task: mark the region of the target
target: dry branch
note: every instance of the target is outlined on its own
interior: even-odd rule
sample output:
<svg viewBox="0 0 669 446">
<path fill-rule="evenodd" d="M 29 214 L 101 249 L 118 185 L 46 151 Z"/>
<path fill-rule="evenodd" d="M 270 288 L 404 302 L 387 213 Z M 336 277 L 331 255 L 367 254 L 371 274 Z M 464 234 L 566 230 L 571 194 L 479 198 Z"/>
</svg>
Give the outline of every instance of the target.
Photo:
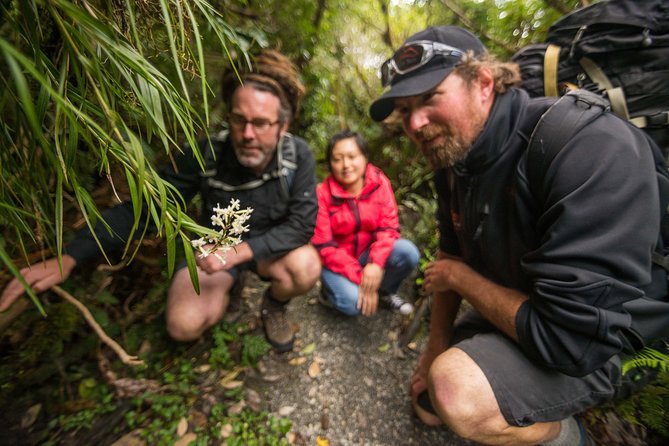
<svg viewBox="0 0 669 446">
<path fill-rule="evenodd" d="M 481 35 L 501 48 L 504 48 L 509 54 L 513 54 L 517 49 L 503 40 L 497 38 L 489 33 L 474 21 L 468 18 L 464 10 L 460 9 L 457 5 L 448 0 L 441 0 L 441 3 L 452 12 L 453 12 L 463 25 L 471 30 Z"/>
<path fill-rule="evenodd" d="M 99 338 L 113 350 L 124 364 L 135 366 L 145 364 L 142 360 L 134 356 L 129 355 L 120 345 L 108 336 L 94 318 L 88 309 L 78 300 L 58 286 L 53 286 L 52 290 L 57 294 L 75 306 L 83 315 L 85 319 L 92 328 Z"/>
</svg>

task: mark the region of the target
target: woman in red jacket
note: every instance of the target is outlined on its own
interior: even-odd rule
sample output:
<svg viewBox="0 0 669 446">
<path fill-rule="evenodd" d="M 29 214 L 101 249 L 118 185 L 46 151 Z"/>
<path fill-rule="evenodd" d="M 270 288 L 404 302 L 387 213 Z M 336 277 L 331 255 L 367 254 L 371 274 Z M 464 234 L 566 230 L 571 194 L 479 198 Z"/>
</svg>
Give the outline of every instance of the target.
<svg viewBox="0 0 669 446">
<path fill-rule="evenodd" d="M 317 188 L 319 209 L 312 243 L 319 252 L 323 267 L 321 275 L 321 302 L 349 315 L 361 314 L 369 316 L 375 313 L 379 304 L 408 315 L 414 307 L 396 294 L 401 283 L 417 265 L 419 258 L 419 251 L 411 241 L 400 238 L 397 206 L 390 182 L 380 169 L 369 163 L 366 145 L 360 134 L 346 130 L 333 135 L 328 145 L 326 157 L 331 174 Z"/>
</svg>

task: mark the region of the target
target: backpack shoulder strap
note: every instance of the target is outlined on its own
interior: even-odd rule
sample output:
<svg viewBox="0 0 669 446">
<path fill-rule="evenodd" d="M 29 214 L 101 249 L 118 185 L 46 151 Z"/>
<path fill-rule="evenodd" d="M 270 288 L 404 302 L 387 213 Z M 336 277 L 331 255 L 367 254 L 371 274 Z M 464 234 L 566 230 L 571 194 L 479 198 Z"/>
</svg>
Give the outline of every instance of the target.
<svg viewBox="0 0 669 446">
<path fill-rule="evenodd" d="M 540 118 L 533 131 L 528 143 L 527 154 L 527 174 L 529 186 L 534 197 L 542 197 L 542 184 L 549 166 L 560 151 L 577 132 L 604 112 L 610 110 L 609 103 L 597 94 L 584 90 L 573 90 L 558 99 Z"/>
<path fill-rule="evenodd" d="M 290 192 L 297 167 L 297 151 L 293 134 L 285 133 L 279 142 L 277 150 L 277 163 L 280 173 L 279 178 L 284 196 L 287 200 L 290 196 Z"/>
<path fill-rule="evenodd" d="M 201 175 L 205 180 L 206 188 L 212 187 L 216 189 L 220 189 L 230 192 L 254 189 L 261 186 L 266 182 L 274 179 L 278 179 L 280 183 L 282 194 L 286 200 L 290 197 L 290 191 L 297 167 L 297 151 L 294 138 L 290 133 L 285 133 L 282 137 L 277 146 L 277 168 L 271 172 L 267 172 L 260 177 L 249 182 L 238 185 L 231 185 L 214 178 L 217 172 L 215 158 L 220 153 L 215 153 L 227 139 L 228 131 L 224 130 L 212 138 L 212 148 L 205 153 L 205 170 Z"/>
<path fill-rule="evenodd" d="M 615 88 L 602 68 L 591 59 L 587 57 L 582 57 L 579 62 L 581 66 L 587 74 L 597 85 L 600 90 L 606 93 L 606 95 L 611 105 L 612 111 L 623 119 L 628 120 L 631 118 L 628 110 L 624 91 L 622 86 L 616 87 Z"/>
</svg>

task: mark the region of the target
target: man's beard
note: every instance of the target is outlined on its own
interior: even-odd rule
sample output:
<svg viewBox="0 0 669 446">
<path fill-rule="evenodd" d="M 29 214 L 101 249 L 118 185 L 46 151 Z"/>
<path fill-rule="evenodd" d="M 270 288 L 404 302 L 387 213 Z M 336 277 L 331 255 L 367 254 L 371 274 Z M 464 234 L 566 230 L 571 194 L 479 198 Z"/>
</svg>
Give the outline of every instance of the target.
<svg viewBox="0 0 669 446">
<path fill-rule="evenodd" d="M 445 140 L 438 145 L 427 147 L 423 144 L 419 144 L 419 148 L 430 164 L 433 169 L 437 169 L 454 166 L 457 163 L 465 159 L 472 145 L 472 141 L 465 141 L 461 134 L 456 136 L 449 126 L 432 124 L 425 127 L 417 132 L 417 136 L 423 140 L 428 141 L 440 134 Z"/>
<path fill-rule="evenodd" d="M 447 168 L 465 160 L 474 143 L 482 131 L 486 123 L 487 117 L 482 111 L 473 107 L 473 102 L 471 101 L 465 105 L 468 111 L 467 115 L 469 120 L 469 133 L 464 132 L 453 125 L 448 123 L 442 124 L 429 124 L 416 133 L 420 149 L 429 162 L 433 169 Z M 444 141 L 439 144 L 426 147 L 423 141 L 429 141 L 436 136 L 441 136 Z"/>
</svg>

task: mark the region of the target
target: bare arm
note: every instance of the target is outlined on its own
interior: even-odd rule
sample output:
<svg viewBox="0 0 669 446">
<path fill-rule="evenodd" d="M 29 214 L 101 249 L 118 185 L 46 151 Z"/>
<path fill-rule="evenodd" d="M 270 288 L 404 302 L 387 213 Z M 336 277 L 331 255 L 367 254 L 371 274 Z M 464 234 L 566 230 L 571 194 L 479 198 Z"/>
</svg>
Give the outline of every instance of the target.
<svg viewBox="0 0 669 446">
<path fill-rule="evenodd" d="M 437 260 L 429 265 L 425 271 L 424 290 L 433 297 L 430 332 L 427 345 L 421 356 L 411 381 L 410 391 L 413 401 L 427 386 L 427 374 L 433 361 L 450 346 L 454 323 L 462 297 L 466 300 L 485 317 L 514 340 L 518 340 L 515 321 L 518 310 L 527 297 L 521 293 L 498 285 L 488 280 L 470 268 L 456 257 L 440 252 Z"/>
<path fill-rule="evenodd" d="M 411 380 L 410 387 L 410 393 L 414 403 L 419 393 L 427 388 L 427 375 L 432 362 L 449 347 L 453 331 L 453 325 L 460 307 L 461 297 L 453 291 L 449 290 L 435 291 L 430 288 L 425 287 L 425 291 L 432 296 L 431 309 L 430 329 L 427 344 L 419 360 Z M 440 251 L 437 256 L 438 259 L 443 259 L 449 256 Z"/>
<path fill-rule="evenodd" d="M 53 258 L 22 269 L 21 273 L 28 284 L 35 293 L 40 293 L 48 289 L 65 281 L 70 275 L 77 263 L 72 256 L 65 254 L 62 257 L 62 272 L 57 258 Z M 18 279 L 14 278 L 6 287 L 0 296 L 0 312 L 6 310 L 24 293 L 25 289 Z"/>
<path fill-rule="evenodd" d="M 516 316 L 521 305 L 529 298 L 525 295 L 515 290 L 498 285 L 482 276 L 460 260 L 452 257 L 447 257 L 434 262 L 427 267 L 425 273 L 425 290 L 430 293 L 442 292 L 450 290 L 456 293 L 466 300 L 487 319 L 503 332 L 516 341 L 518 341 L 518 336 L 516 328 Z"/>
</svg>

